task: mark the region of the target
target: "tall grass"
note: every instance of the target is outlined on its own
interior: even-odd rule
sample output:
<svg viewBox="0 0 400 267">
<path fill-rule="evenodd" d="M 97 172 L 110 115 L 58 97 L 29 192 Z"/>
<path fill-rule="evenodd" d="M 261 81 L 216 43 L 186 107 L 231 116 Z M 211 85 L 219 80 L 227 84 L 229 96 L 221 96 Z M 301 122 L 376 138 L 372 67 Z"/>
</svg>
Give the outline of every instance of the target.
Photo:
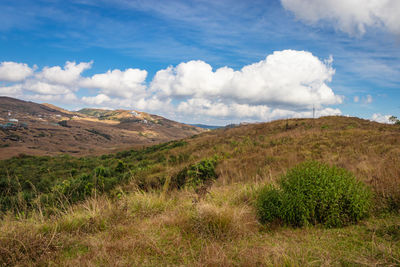
<svg viewBox="0 0 400 267">
<path fill-rule="evenodd" d="M 400 265 L 400 249 L 398 239 L 399 216 L 395 211 L 400 209 L 400 164 L 400 129 L 393 125 L 384 125 L 354 118 L 326 117 L 315 120 L 300 119 L 275 122 L 211 131 L 181 142 L 172 142 L 139 150 L 133 150 L 97 157 L 74 158 L 69 156 L 49 157 L 35 157 L 25 156 L 0 162 L 0 197 L 13 196 L 15 210 L 1 207 L 3 217 L 0 221 L 0 265 L 122 266 L 133 265 L 149 266 L 160 265 L 218 266 L 295 265 Z M 267 184 L 277 184 L 277 178 L 295 165 L 306 160 L 316 160 L 347 169 L 374 190 L 374 212 L 372 217 L 358 224 L 338 229 L 326 229 L 318 227 L 295 229 L 288 227 L 269 228 L 258 223 L 254 206 L 258 190 Z M 122 177 L 107 190 L 100 190 L 107 184 L 100 182 L 99 187 L 75 201 L 63 198 L 55 199 L 58 204 L 53 207 L 37 200 L 48 197 L 53 187 L 69 179 L 78 179 L 82 175 L 90 175 L 91 179 L 102 177 L 112 179 Z M 198 187 L 183 187 L 178 190 L 173 184 L 173 178 L 185 169 L 215 155 L 219 156 L 215 171 L 216 177 L 199 198 Z M 76 192 L 72 190 L 67 195 L 73 196 Z M 102 170 L 94 171 L 101 166 Z"/>
</svg>

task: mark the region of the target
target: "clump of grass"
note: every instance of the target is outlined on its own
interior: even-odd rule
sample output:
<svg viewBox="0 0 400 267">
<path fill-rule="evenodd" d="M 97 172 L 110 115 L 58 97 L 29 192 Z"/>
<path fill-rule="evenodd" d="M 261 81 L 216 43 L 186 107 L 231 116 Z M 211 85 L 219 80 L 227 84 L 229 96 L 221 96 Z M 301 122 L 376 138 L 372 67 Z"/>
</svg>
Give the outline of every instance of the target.
<svg viewBox="0 0 400 267">
<path fill-rule="evenodd" d="M 136 217 L 148 217 L 156 215 L 161 213 L 165 211 L 166 209 L 174 204 L 174 199 L 167 199 L 160 194 L 156 192 L 141 192 L 139 191 L 128 197 L 127 198 L 128 205 L 127 203 L 129 213 Z"/>
<path fill-rule="evenodd" d="M 47 233 L 42 233 L 34 223 L 21 223 L 15 222 L 12 224 L 2 225 L 0 229 L 0 266 L 13 266 L 21 264 L 28 266 L 29 265 L 40 265 L 40 263 L 48 254 L 53 253 L 59 249 L 60 245 L 60 235 L 55 231 Z"/>
<path fill-rule="evenodd" d="M 400 224 L 389 224 L 391 225 L 386 225 L 382 226 L 376 230 L 376 234 L 388 240 L 397 242 L 400 241 Z"/>
<path fill-rule="evenodd" d="M 268 186 L 262 189 L 259 194 L 257 201 L 257 208 L 259 217 L 261 222 L 271 222 L 275 220 L 281 220 L 287 224 L 295 226 L 314 225 L 319 223 L 327 227 L 339 227 L 357 222 L 362 219 L 368 216 L 371 205 L 371 194 L 369 189 L 362 183 L 356 180 L 353 174 L 343 168 L 331 167 L 328 165 L 314 161 L 309 161 L 298 165 L 290 170 L 278 180 L 279 188 Z"/>
<path fill-rule="evenodd" d="M 258 223 L 255 215 L 248 206 L 231 206 L 225 205 L 219 206 L 212 203 L 202 201 L 191 207 L 187 206 L 170 214 L 164 218 L 164 224 L 177 227 L 190 236 L 194 235 L 205 240 L 233 240 L 240 237 L 250 236 L 258 230 Z"/>
</svg>

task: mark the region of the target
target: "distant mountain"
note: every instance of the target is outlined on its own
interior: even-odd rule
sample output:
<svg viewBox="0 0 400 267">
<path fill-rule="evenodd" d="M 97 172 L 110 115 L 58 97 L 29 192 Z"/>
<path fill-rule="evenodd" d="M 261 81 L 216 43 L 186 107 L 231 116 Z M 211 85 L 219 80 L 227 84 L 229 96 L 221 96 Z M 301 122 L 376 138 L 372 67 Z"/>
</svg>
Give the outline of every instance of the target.
<svg viewBox="0 0 400 267">
<path fill-rule="evenodd" d="M 21 153 L 37 155 L 51 155 L 59 153 L 67 153 L 79 155 L 97 154 L 128 149 L 188 137 L 206 131 L 201 128 L 176 122 L 162 117 L 134 110 L 123 110 L 83 109 L 76 112 L 68 111 L 50 104 L 40 104 L 7 97 L 0 97 L 0 159 L 11 157 Z"/>
<path fill-rule="evenodd" d="M 225 126 L 216 126 L 212 125 L 196 124 L 190 124 L 190 125 L 201 128 L 206 129 L 211 129 L 209 130 L 222 128 Z"/>
</svg>

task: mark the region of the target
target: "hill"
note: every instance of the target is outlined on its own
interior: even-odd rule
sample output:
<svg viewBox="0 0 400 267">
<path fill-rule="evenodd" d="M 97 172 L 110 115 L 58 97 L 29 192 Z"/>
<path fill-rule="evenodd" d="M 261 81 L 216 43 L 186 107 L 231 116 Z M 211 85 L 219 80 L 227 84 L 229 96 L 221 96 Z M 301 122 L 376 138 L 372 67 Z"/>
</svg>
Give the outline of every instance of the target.
<svg viewBox="0 0 400 267">
<path fill-rule="evenodd" d="M 223 126 L 207 125 L 202 124 L 190 124 L 193 126 L 202 128 L 207 129 L 211 129 L 209 130 L 217 129 L 225 127 Z"/>
<path fill-rule="evenodd" d="M 116 266 L 133 265 L 248 266 L 267 265 L 271 266 L 294 265 L 398 265 L 400 261 L 400 152 L 400 126 L 388 125 L 355 118 L 339 117 L 324 117 L 317 119 L 295 119 L 266 123 L 242 125 L 205 132 L 189 138 L 140 149 L 134 149 L 106 155 L 77 158 L 68 156 L 44 157 L 20 156 L 0 162 L 0 182 L 3 216 L 0 226 L 0 262 L 5 264 L 84 266 L 101 265 Z M 372 216 L 355 225 L 330 229 L 318 225 L 301 228 L 295 228 L 276 223 L 264 226 L 258 221 L 254 205 L 257 194 L 264 185 L 274 184 L 279 177 L 297 164 L 308 160 L 314 160 L 345 168 L 370 187 L 374 194 Z M 209 179 L 199 184 L 200 178 Z"/>
<path fill-rule="evenodd" d="M 63 153 L 78 155 L 98 154 L 146 145 L 154 144 L 187 137 L 205 131 L 200 128 L 172 121 L 162 117 L 142 112 L 126 110 L 108 110 L 86 109 L 76 112 L 71 112 L 49 104 L 39 104 L 6 97 L 0 97 L 0 142 L 0 159 L 8 158 L 22 153 L 33 155 L 52 155 Z M 18 122 L 9 122 L 10 119 Z"/>
</svg>

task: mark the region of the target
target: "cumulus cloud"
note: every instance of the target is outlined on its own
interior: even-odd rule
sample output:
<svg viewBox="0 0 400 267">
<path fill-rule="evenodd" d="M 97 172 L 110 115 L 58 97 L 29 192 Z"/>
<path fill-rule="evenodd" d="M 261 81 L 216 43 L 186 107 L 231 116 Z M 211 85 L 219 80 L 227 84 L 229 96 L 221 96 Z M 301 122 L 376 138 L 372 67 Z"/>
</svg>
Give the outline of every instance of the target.
<svg viewBox="0 0 400 267">
<path fill-rule="evenodd" d="M 180 103 L 177 108 L 178 112 L 186 114 L 192 114 L 196 116 L 202 115 L 217 118 L 236 119 L 258 121 L 267 121 L 279 118 L 288 118 L 311 117 L 313 115 L 311 110 L 304 110 L 300 111 L 281 108 L 272 108 L 266 105 L 255 105 L 231 103 L 216 102 L 212 100 L 194 98 Z M 327 108 L 322 108 L 317 110 L 316 111 L 316 116 L 341 115 L 341 111 L 339 109 Z"/>
<path fill-rule="evenodd" d="M 332 58 L 325 61 L 321 61 L 309 52 L 303 51 L 285 50 L 273 53 L 260 62 L 248 65 L 237 71 L 227 67 L 220 68 L 214 71 L 210 65 L 202 61 L 190 61 L 157 72 L 151 84 L 151 90 L 161 96 L 169 96 L 181 98 L 213 98 L 228 99 L 241 104 L 245 103 L 254 105 L 265 104 L 276 106 L 283 105 L 290 105 L 300 107 L 305 107 L 314 105 L 326 105 L 342 103 L 342 98 L 336 95 L 327 84 L 332 78 L 335 72 L 331 66 Z"/>
<path fill-rule="evenodd" d="M 6 86 L 0 87 L 0 95 L 5 96 L 16 97 L 20 97 L 22 94 L 22 88 L 21 84 L 14 84 L 16 85 Z"/>
<path fill-rule="evenodd" d="M 97 74 L 89 78 L 84 79 L 80 84 L 82 87 L 99 89 L 105 95 L 118 97 L 129 98 L 136 96 L 145 94 L 146 88 L 144 83 L 147 76 L 147 71 L 138 69 L 132 69 L 130 68 L 123 71 L 117 69 L 108 71 L 102 74 Z"/>
<path fill-rule="evenodd" d="M 371 118 L 372 121 L 375 121 L 381 123 L 394 123 L 389 120 L 389 118 L 393 115 L 383 115 L 379 113 L 374 113 Z"/>
<path fill-rule="evenodd" d="M 297 18 L 308 23 L 316 23 L 320 21 L 326 21 L 333 24 L 336 28 L 351 35 L 361 35 L 365 33 L 368 27 L 382 27 L 395 34 L 400 34 L 400 1 L 396 0 L 280 0 L 284 8 L 294 13 Z"/>
<path fill-rule="evenodd" d="M 26 81 L 21 85 L 22 89 L 36 93 L 48 95 L 56 95 L 70 93 L 71 91 L 70 87 L 64 86 L 65 85 L 55 84 L 49 83 L 38 80 L 32 79 L 33 80 L 28 80 Z"/>
<path fill-rule="evenodd" d="M 332 56 L 326 60 L 320 60 L 309 52 L 303 51 L 285 50 L 275 52 L 259 62 L 245 66 L 238 70 L 227 67 L 213 69 L 211 65 L 201 60 L 185 62 L 157 71 L 151 82 L 146 83 L 147 71 L 133 68 L 123 70 L 115 69 L 85 77 L 82 72 L 92 67 L 93 62 L 67 62 L 63 67 L 57 66 L 45 67 L 40 70 L 33 70 L 27 75 L 0 87 L 0 94 L 38 101 L 63 103 L 94 107 L 133 108 L 158 114 L 185 121 L 247 121 L 265 121 L 279 118 L 298 117 L 311 117 L 313 105 L 317 110 L 317 116 L 342 114 L 339 109 L 326 106 L 342 103 L 342 97 L 335 94 L 328 85 L 336 71 L 332 67 Z M 17 66 L 26 66 L 21 63 L 13 63 Z"/>
<path fill-rule="evenodd" d="M 77 64 L 75 62 L 71 62 L 67 61 L 63 69 L 59 66 L 49 67 L 44 67 L 43 70 L 35 75 L 37 79 L 50 83 L 71 86 L 75 86 L 81 79 L 81 74 L 83 71 L 91 68 L 93 62 L 84 62 Z"/>
<path fill-rule="evenodd" d="M 73 93 L 83 88 L 97 89 L 98 96 L 84 96 L 80 101 L 86 104 L 93 105 L 99 105 L 106 102 L 111 103 L 115 106 L 121 105 L 130 106 L 135 102 L 131 99 L 142 97 L 146 92 L 145 80 L 147 75 L 147 71 L 136 69 L 127 69 L 123 71 L 117 69 L 94 75 L 90 77 L 83 77 L 82 73 L 86 70 L 92 67 L 93 62 L 83 62 L 79 63 L 67 61 L 63 67 L 57 66 L 45 67 L 40 70 L 35 72 L 36 68 L 32 69 L 27 64 L 12 62 L 2 62 L 0 65 L 0 81 L 11 83 L 6 86 L 0 87 L 0 94 L 15 97 L 24 98 L 24 94 L 29 96 L 32 100 L 43 101 L 54 101 L 65 100 L 65 102 L 76 101 L 78 97 Z"/>
<path fill-rule="evenodd" d="M 64 104 L 71 103 L 75 103 L 79 100 L 77 96 L 73 93 L 72 92 L 68 92 L 64 94 L 56 94 L 58 95 L 52 94 L 41 94 L 25 95 L 21 98 L 34 101 L 51 103 L 52 102 L 62 103 Z"/>
<path fill-rule="evenodd" d="M 89 97 L 83 96 L 82 99 L 83 102 L 90 105 L 101 105 L 110 101 L 111 101 L 111 98 L 104 94 L 100 94 L 93 97 Z"/>
<path fill-rule="evenodd" d="M 24 63 L 8 62 L 1 62 L 0 65 L 0 81 L 9 82 L 17 82 L 22 81 L 26 78 L 32 75 L 34 70 Z"/>
</svg>

